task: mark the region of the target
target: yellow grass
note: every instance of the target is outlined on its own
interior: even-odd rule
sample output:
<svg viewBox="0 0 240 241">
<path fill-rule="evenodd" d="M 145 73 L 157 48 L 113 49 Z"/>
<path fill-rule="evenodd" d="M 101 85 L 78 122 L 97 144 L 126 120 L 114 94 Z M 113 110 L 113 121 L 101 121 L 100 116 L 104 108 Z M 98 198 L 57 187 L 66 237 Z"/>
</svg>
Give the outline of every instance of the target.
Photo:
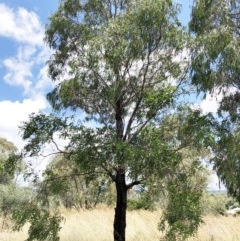
<svg viewBox="0 0 240 241">
<path fill-rule="evenodd" d="M 66 219 L 66 223 L 61 231 L 61 236 L 63 241 L 108 241 L 112 240 L 113 227 L 113 221 L 114 211 L 107 209 L 98 209 L 90 211 L 85 211 L 78 213 L 69 213 L 65 215 Z M 126 234 L 127 240 L 136 240 L 140 241 L 153 240 L 158 240 L 159 234 L 157 229 L 157 225 L 160 214 L 160 212 L 155 212 L 153 213 L 140 210 L 141 211 L 127 212 L 127 225 Z"/>
<path fill-rule="evenodd" d="M 110 209 L 102 208 L 89 211 L 74 212 L 64 211 L 63 213 L 66 219 L 60 234 L 61 236 L 61 241 L 108 241 L 112 240 L 112 227 L 114 211 Z M 196 237 L 189 239 L 193 241 L 240 241 L 240 217 L 209 216 L 205 216 L 204 222 L 201 226 Z M 141 210 L 139 211 L 132 211 L 127 213 L 127 218 L 126 241 L 158 241 L 161 235 L 157 228 L 157 224 L 159 221 L 161 215 L 161 211 L 150 212 Z M 0 232 L 0 241 L 22 241 L 26 239 L 27 235 L 27 227 L 22 232 L 18 233 L 17 232 L 3 231 Z"/>
</svg>

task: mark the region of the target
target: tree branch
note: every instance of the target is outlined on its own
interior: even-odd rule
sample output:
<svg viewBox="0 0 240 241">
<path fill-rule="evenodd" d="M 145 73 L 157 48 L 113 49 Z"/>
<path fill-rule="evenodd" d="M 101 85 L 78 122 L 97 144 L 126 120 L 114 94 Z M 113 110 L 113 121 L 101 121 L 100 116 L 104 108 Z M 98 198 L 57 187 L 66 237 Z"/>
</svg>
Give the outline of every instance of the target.
<svg viewBox="0 0 240 241">
<path fill-rule="evenodd" d="M 129 189 L 136 185 L 143 184 L 141 183 L 147 179 L 148 178 L 144 178 L 140 180 L 136 180 L 132 182 L 127 185 L 126 184 L 126 189 Z"/>
<path fill-rule="evenodd" d="M 152 52 L 150 51 L 149 50 L 147 57 L 147 64 L 145 68 L 145 70 L 143 76 L 142 84 L 139 92 L 138 101 L 137 101 L 134 109 L 128 123 L 125 134 L 123 140 L 125 141 L 130 132 L 133 121 L 140 105 L 143 98 L 143 95 L 142 95 L 146 82 L 147 82 L 146 77 L 148 70 L 150 62 L 150 56 Z M 143 65 L 144 67 L 144 62 Z"/>
</svg>

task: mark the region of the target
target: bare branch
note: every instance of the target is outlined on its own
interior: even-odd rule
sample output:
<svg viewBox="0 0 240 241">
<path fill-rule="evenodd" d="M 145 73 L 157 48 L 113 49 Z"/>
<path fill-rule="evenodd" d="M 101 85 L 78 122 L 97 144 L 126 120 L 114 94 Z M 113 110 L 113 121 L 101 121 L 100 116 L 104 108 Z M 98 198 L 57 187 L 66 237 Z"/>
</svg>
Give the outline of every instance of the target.
<svg viewBox="0 0 240 241">
<path fill-rule="evenodd" d="M 131 128 L 133 122 L 136 114 L 143 98 L 143 96 L 142 94 L 147 80 L 146 77 L 148 70 L 150 62 L 150 59 L 151 51 L 149 51 L 147 57 L 147 63 L 144 73 L 141 87 L 139 92 L 137 93 L 139 93 L 138 100 L 136 103 L 135 107 L 129 120 L 126 130 L 123 140 L 125 141 L 126 140 L 128 135 L 129 135 Z M 144 67 L 144 64 L 143 65 Z"/>
<path fill-rule="evenodd" d="M 57 144 L 53 138 L 53 137 L 52 135 L 51 140 L 52 142 L 56 148 L 60 153 L 65 153 L 65 151 L 63 151 L 59 148 Z"/>
</svg>

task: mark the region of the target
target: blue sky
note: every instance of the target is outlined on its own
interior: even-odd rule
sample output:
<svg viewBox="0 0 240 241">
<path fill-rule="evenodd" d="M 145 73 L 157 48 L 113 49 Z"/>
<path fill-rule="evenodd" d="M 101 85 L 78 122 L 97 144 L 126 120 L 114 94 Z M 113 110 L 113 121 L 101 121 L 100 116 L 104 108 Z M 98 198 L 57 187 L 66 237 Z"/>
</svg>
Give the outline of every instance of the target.
<svg viewBox="0 0 240 241">
<path fill-rule="evenodd" d="M 23 145 L 23 142 L 19 134 L 18 127 L 21 122 L 28 119 L 29 114 L 41 110 L 45 110 L 49 107 L 44 95 L 52 88 L 52 83 L 47 74 L 47 68 L 45 64 L 49 57 L 50 51 L 43 42 L 44 34 L 44 28 L 48 21 L 48 17 L 58 8 L 58 0 L 23 0 L 19 1 L 13 0 L 0 0 L 0 111 L 1 115 L 0 120 L 0 136 L 6 138 L 14 143 L 20 150 Z M 190 7 L 192 0 L 175 0 L 183 5 L 183 10 L 180 16 L 183 23 L 187 24 L 190 14 Z M 201 104 L 204 109 L 208 110 L 216 108 L 216 103 L 209 104 L 209 99 L 205 99 Z"/>
<path fill-rule="evenodd" d="M 49 15 L 57 9 L 58 4 L 58 0 L 43 0 L 39 1 L 33 0 L 24 0 L 18 1 L 14 0 L 0 1 L 0 109 L 1 113 L 0 124 L 0 136 L 4 137 L 13 142 L 17 146 L 21 148 L 23 144 L 19 135 L 18 130 L 19 123 L 27 118 L 30 113 L 47 108 L 48 104 L 45 99 L 45 93 L 53 86 L 47 75 L 47 68 L 45 64 L 49 56 L 49 50 L 43 42 L 44 34 L 44 28 L 47 23 Z"/>
<path fill-rule="evenodd" d="M 21 100 L 28 95 L 27 87 L 30 83 L 38 78 L 39 72 L 45 62 L 44 59 L 36 61 L 31 61 L 42 53 L 43 49 L 43 44 L 42 40 L 44 32 L 44 27 L 47 22 L 48 16 L 57 9 L 58 1 L 54 0 L 49 1 L 45 0 L 38 1 L 30 0 L 25 0 L 19 1 L 10 0 L 6 1 L 0 1 L 0 15 L 1 19 L 0 42 L 0 100 L 9 100 L 14 101 Z M 17 75 L 19 76 L 19 80 L 16 79 Z"/>
</svg>

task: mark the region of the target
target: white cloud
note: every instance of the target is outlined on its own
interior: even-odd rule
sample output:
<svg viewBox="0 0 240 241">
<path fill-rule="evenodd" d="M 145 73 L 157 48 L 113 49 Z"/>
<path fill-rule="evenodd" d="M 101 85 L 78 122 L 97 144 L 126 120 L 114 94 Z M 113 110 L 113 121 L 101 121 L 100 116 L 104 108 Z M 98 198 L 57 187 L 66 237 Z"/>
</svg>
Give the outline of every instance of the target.
<svg viewBox="0 0 240 241">
<path fill-rule="evenodd" d="M 0 36 L 1 36 L 13 39 L 21 43 L 26 43 L 32 45 L 43 45 L 44 28 L 43 27 L 40 22 L 39 18 L 36 13 L 27 11 L 26 9 L 22 8 L 21 7 L 16 10 L 12 9 L 7 6 L 3 4 L 0 4 Z"/>
<path fill-rule="evenodd" d="M 41 92 L 45 90 L 49 87 L 53 87 L 54 85 L 53 81 L 50 80 L 48 74 L 48 68 L 45 64 L 39 71 L 38 75 L 37 76 L 37 80 L 35 86 L 35 91 L 39 92 L 39 91 Z M 35 94 L 34 95 L 35 97 Z"/>
<path fill-rule="evenodd" d="M 18 101 L 13 102 L 11 101 L 0 101 L 0 113 L 2 113 L 0 120 L 0 129 L 1 137 L 5 138 L 13 143 L 17 147 L 20 152 L 26 143 L 22 138 L 21 133 L 19 127 L 23 121 L 28 121 L 30 113 L 36 113 L 42 110 L 43 111 L 49 106 L 45 99 L 38 96 L 36 99 L 24 99 L 22 102 Z M 56 146 L 52 144 L 47 146 L 43 149 L 42 156 L 34 158 L 25 158 L 26 163 L 30 162 L 35 171 L 41 175 L 42 171 L 44 170 L 46 166 L 49 162 L 54 156 L 48 154 L 57 152 Z M 68 143 L 68 140 L 61 139 L 59 135 L 55 133 L 54 139 L 60 149 L 63 150 Z"/>
<path fill-rule="evenodd" d="M 50 51 L 43 43 L 44 33 L 44 29 L 38 17 L 34 12 L 30 12 L 23 8 L 12 9 L 3 4 L 0 4 L 0 35 L 9 39 L 14 39 L 19 44 L 17 52 L 15 56 L 9 57 L 2 61 L 2 65 L 6 70 L 7 72 L 3 79 L 7 84 L 14 86 L 18 86 L 23 88 L 25 97 L 35 96 L 36 94 L 45 94 L 46 89 L 51 86 L 51 82 L 48 77 L 47 74 L 46 62 L 49 57 Z"/>
<path fill-rule="evenodd" d="M 48 76 L 46 62 L 50 54 L 50 50 L 43 44 L 44 32 L 44 28 L 41 23 L 39 18 L 36 13 L 27 10 L 23 8 L 12 9 L 5 5 L 0 3 L 0 37 L 4 37 L 8 40 L 14 40 L 17 44 L 17 51 L 15 55 L 9 56 L 0 63 L 4 69 L 5 67 L 6 73 L 3 79 L 8 85 L 20 87 L 19 91 L 23 92 L 23 99 L 19 99 L 19 101 L 0 101 L 0 113 L 2 113 L 0 120 L 0 133 L 1 137 L 5 138 L 12 142 L 21 150 L 25 144 L 21 137 L 19 127 L 22 122 L 28 120 L 30 114 L 34 112 L 45 111 L 49 106 L 46 100 L 45 95 L 53 83 Z M 50 157 L 46 158 L 39 158 L 34 161 L 34 167 L 39 170 L 42 170 L 46 165 Z M 45 153 L 49 153 L 54 146 L 47 148 Z M 60 139 L 56 137 L 56 141 L 60 141 Z M 9 93 L 9 97 L 11 98 L 11 93 Z"/>
<path fill-rule="evenodd" d="M 33 112 L 37 112 L 42 109 L 46 109 L 47 105 L 46 101 L 43 99 L 37 99 L 33 100 L 29 99 L 26 99 L 21 102 L 19 101 L 14 102 L 8 101 L 1 101 L 0 104 L 0 111 L 1 115 L 0 122 L 0 129 L 1 137 L 5 138 L 12 142 L 20 149 L 22 148 L 24 143 L 22 139 L 21 138 L 18 127 L 22 121 L 24 121 L 28 120 L 29 115 Z"/>
<path fill-rule="evenodd" d="M 216 113 L 219 107 L 219 102 L 222 98 L 222 96 L 221 95 L 217 96 L 209 94 L 207 94 L 206 98 L 198 105 L 202 110 L 204 114 L 211 112 L 212 113 Z"/>
<path fill-rule="evenodd" d="M 52 82 L 49 78 L 47 72 L 46 60 L 48 55 L 45 53 L 49 52 L 47 48 L 41 48 L 40 50 L 34 47 L 27 45 L 23 45 L 18 48 L 18 52 L 16 56 L 5 59 L 2 63 L 6 69 L 8 73 L 2 78 L 6 83 L 13 86 L 18 86 L 23 88 L 25 96 L 29 97 L 33 96 L 34 97 L 38 94 L 45 94 L 47 88 L 52 87 Z"/>
<path fill-rule="evenodd" d="M 31 69 L 33 65 L 33 59 L 32 62 L 30 58 L 35 51 L 27 46 L 25 47 L 26 48 L 22 47 L 19 48 L 19 52 L 17 56 L 13 58 L 13 57 L 5 59 L 3 62 L 4 67 L 8 70 L 8 72 L 4 77 L 4 81 L 10 85 L 16 86 L 20 86 L 24 88 L 25 92 L 27 92 L 32 84 L 30 79 L 32 75 Z"/>
<path fill-rule="evenodd" d="M 221 88 L 223 89 L 216 88 L 213 93 L 207 93 L 206 96 L 201 102 L 194 105 L 194 108 L 200 108 L 204 114 L 211 113 L 216 113 L 219 107 L 220 103 L 224 96 L 228 96 L 237 92 L 238 90 L 238 89 L 234 87 L 231 87 L 227 88 Z"/>
</svg>

